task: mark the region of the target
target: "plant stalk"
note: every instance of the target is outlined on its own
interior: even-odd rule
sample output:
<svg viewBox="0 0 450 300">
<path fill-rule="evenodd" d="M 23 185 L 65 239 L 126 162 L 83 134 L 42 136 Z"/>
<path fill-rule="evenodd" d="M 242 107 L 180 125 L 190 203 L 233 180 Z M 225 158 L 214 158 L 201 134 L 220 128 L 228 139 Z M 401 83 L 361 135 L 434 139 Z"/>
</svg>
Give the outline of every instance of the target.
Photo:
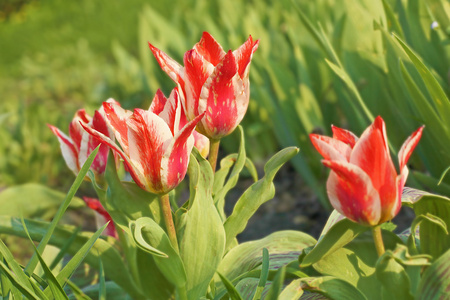
<svg viewBox="0 0 450 300">
<path fill-rule="evenodd" d="M 217 160 L 218 156 L 218 152 L 220 143 L 220 139 L 216 140 L 214 139 L 210 139 L 210 151 L 208 159 L 209 162 L 213 171 L 213 173 L 215 173 Z"/>
<path fill-rule="evenodd" d="M 163 216 L 167 232 L 168 235 L 172 245 L 179 254 L 179 248 L 176 233 L 175 227 L 173 221 L 171 208 L 170 203 L 169 194 L 167 193 L 165 194 L 159 195 L 159 199 L 161 207 L 163 212 Z"/>
<path fill-rule="evenodd" d="M 379 257 L 385 253 L 385 249 L 382 237 L 381 228 L 380 226 L 374 226 L 373 228 L 372 226 L 372 231 L 374 239 L 376 249 Z"/>
</svg>

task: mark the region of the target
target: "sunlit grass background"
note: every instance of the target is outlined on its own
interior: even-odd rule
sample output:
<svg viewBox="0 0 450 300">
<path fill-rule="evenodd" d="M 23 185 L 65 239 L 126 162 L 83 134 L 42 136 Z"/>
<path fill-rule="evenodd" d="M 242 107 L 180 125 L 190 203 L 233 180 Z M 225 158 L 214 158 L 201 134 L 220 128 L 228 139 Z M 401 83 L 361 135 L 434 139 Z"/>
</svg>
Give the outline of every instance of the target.
<svg viewBox="0 0 450 300">
<path fill-rule="evenodd" d="M 236 49 L 250 35 L 260 40 L 260 46 L 253 58 L 251 70 L 251 103 L 243 123 L 246 134 L 248 154 L 255 161 L 262 161 L 281 147 L 297 145 L 302 152 L 291 162 L 303 179 L 319 196 L 323 205 L 328 206 L 323 186 L 327 173 L 309 142 L 308 133 L 315 132 L 330 134 L 330 124 L 347 128 L 359 135 L 377 114 L 386 120 L 391 147 L 395 154 L 407 136 L 422 124 L 426 125 L 425 134 L 411 162 L 413 173 L 408 184 L 450 195 L 450 175 L 438 187 L 437 182 L 450 163 L 450 105 L 449 101 L 450 5 L 446 0 L 393 0 L 241 1 L 145 1 L 141 0 L 123 1 L 3 0 L 0 7 L 0 188 L 34 181 L 66 192 L 74 178 L 61 157 L 58 143 L 45 124 L 54 124 L 65 131 L 76 110 L 85 107 L 91 114 L 106 98 L 113 97 L 127 108 L 148 107 L 157 89 L 161 88 L 167 95 L 175 85 L 160 69 L 148 48 L 148 41 L 181 62 L 183 54 L 199 40 L 203 31 L 208 31 L 227 49 Z M 237 151 L 237 138 L 232 136 L 223 144 L 228 152 Z M 403 48 L 397 38 L 406 43 Z M 418 59 L 414 65 L 410 59 Z"/>
</svg>

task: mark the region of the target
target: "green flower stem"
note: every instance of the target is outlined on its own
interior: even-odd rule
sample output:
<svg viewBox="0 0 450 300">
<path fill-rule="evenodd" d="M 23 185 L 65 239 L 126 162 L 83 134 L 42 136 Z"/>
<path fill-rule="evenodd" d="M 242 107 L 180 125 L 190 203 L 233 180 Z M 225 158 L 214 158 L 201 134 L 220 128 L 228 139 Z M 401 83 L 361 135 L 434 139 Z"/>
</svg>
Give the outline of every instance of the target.
<svg viewBox="0 0 450 300">
<path fill-rule="evenodd" d="M 373 228 L 372 226 L 372 231 L 376 248 L 377 252 L 377 253 L 379 257 L 385 253 L 385 249 L 382 237 L 381 228 L 380 226 L 374 226 Z"/>
<path fill-rule="evenodd" d="M 217 160 L 218 156 L 218 152 L 220 143 L 220 140 L 210 139 L 210 151 L 208 159 L 209 162 L 213 171 L 213 173 L 215 173 Z"/>
<path fill-rule="evenodd" d="M 183 287 L 179 288 L 178 289 L 178 299 L 181 300 L 188 300 L 186 288 L 184 285 Z"/>
<path fill-rule="evenodd" d="M 175 227 L 173 221 L 171 208 L 170 204 L 169 193 L 165 193 L 167 194 L 159 195 L 159 199 L 160 203 L 163 213 L 164 220 L 167 232 L 168 235 L 172 245 L 179 254 L 179 248 L 176 233 Z"/>
</svg>

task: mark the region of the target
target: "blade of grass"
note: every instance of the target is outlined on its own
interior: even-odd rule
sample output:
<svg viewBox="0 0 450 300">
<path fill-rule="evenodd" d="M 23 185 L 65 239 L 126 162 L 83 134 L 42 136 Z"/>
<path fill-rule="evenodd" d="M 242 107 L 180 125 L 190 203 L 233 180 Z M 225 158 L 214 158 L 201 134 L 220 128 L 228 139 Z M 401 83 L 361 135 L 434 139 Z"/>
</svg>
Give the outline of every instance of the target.
<svg viewBox="0 0 450 300">
<path fill-rule="evenodd" d="M 66 265 L 59 273 L 56 277 L 59 284 L 65 284 L 70 277 L 86 256 L 96 241 L 100 236 L 109 223 L 109 222 L 103 226 L 93 235 L 89 239 L 80 249 Z M 47 296 L 51 293 L 48 287 L 43 291 Z"/>
<path fill-rule="evenodd" d="M 59 252 L 52 262 L 50 266 L 51 271 L 52 270 L 57 266 L 60 261 L 64 256 L 69 248 L 75 240 L 77 238 L 78 234 L 81 230 L 81 227 L 77 227 L 76 229 L 67 241 L 67 243 L 62 247 L 61 247 Z"/>
<path fill-rule="evenodd" d="M 219 276 L 224 285 L 227 290 L 229 298 L 232 300 L 243 300 L 241 296 L 232 283 L 224 276 L 219 273 L 217 273 Z"/>
<path fill-rule="evenodd" d="M 394 37 L 398 42 L 401 47 L 406 53 L 418 71 L 430 94 L 433 99 L 440 117 L 443 124 L 450 124 L 450 102 L 445 93 L 443 89 L 431 72 L 427 67 L 419 58 L 405 43 L 401 38 L 394 34 Z"/>
<path fill-rule="evenodd" d="M 101 259 L 99 259 L 99 298 L 97 299 L 102 300 L 106 300 L 106 293 L 105 276 L 103 266 Z"/>
<path fill-rule="evenodd" d="M 40 254 L 33 242 L 24 221 L 23 216 L 21 219 L 22 225 L 27 236 L 32 246 L 44 272 L 48 282 L 48 284 L 50 288 L 54 298 L 57 300 L 64 299 L 69 299 L 65 293 L 62 287 L 58 282 L 46 263 Z"/>
<path fill-rule="evenodd" d="M 48 299 L 48 297 L 47 297 L 43 294 L 39 296 L 36 295 L 33 290 L 31 290 L 26 286 L 19 282 L 12 272 L 9 269 L 3 262 L 4 261 L 0 261 L 0 270 L 21 293 L 29 299 L 34 299 L 39 300 Z M 22 270 L 21 272 L 23 274 L 24 274 Z"/>
<path fill-rule="evenodd" d="M 46 233 L 37 248 L 39 253 L 42 253 L 49 241 L 58 223 L 62 217 L 69 205 L 76 192 L 83 181 L 92 163 L 95 158 L 100 146 L 100 144 L 89 156 L 81 169 L 69 191 L 64 201 L 59 208 L 48 229 Z M 28 263 L 25 269 L 25 273 L 32 274 L 34 271 L 38 262 L 37 254 L 34 254 Z"/>
<path fill-rule="evenodd" d="M 266 284 L 269 273 L 269 253 L 267 249 L 268 248 L 263 248 L 263 251 L 262 266 L 260 278 L 257 288 L 253 297 L 253 300 L 257 300 L 261 299 L 262 293 Z"/>
<path fill-rule="evenodd" d="M 75 296 L 77 300 L 93 300 L 85 294 L 77 285 L 72 282 L 73 281 L 68 280 L 67 283 L 67 284 L 72 291 L 73 291 L 73 295 Z"/>
</svg>

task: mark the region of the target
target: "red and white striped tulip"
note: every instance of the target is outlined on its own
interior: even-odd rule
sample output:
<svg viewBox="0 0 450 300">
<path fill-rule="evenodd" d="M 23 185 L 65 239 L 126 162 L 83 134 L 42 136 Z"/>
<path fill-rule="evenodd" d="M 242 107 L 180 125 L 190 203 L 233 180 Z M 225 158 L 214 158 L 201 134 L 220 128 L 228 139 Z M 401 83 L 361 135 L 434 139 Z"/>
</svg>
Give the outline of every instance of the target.
<svg viewBox="0 0 450 300">
<path fill-rule="evenodd" d="M 99 141 L 91 136 L 83 129 L 82 124 L 87 127 L 90 127 L 110 138 L 114 138 L 114 134 L 108 126 L 103 108 L 102 106 L 99 110 L 96 110 L 93 117 L 89 116 L 84 109 L 78 110 L 69 126 L 69 137 L 59 129 L 54 126 L 48 124 L 49 127 L 57 137 L 60 143 L 60 147 L 65 161 L 68 167 L 77 175 L 90 154 L 100 143 Z M 94 172 L 95 176 L 102 176 L 105 171 L 109 148 L 107 145 L 101 145 L 98 152 L 91 166 L 91 170 Z M 109 99 L 108 102 L 118 103 L 112 99 Z"/>
<path fill-rule="evenodd" d="M 83 199 L 88 207 L 96 212 L 95 213 L 95 214 L 97 229 L 101 228 L 101 227 L 109 221 L 109 223 L 103 233 L 110 236 L 117 238 L 118 236 L 113 222 L 111 217 L 107 211 L 104 208 L 98 199 L 87 197 L 83 197 Z"/>
<path fill-rule="evenodd" d="M 310 134 L 310 138 L 314 146 L 324 158 L 321 162 L 331 170 L 327 183 L 327 193 L 333 207 L 352 221 L 369 226 L 375 226 L 390 220 L 397 215 L 401 207 L 401 196 L 408 174 L 407 162 L 414 149 L 421 137 L 424 126 L 420 127 L 405 141 L 398 154 L 398 159 L 400 167 L 400 174 L 398 174 L 390 156 L 384 121 L 379 115 L 372 125 L 367 128 L 359 138 L 349 131 L 332 126 L 333 138 L 315 134 Z"/>
<path fill-rule="evenodd" d="M 103 106 L 109 123 L 114 130 L 117 139 L 122 149 L 117 146 L 114 141 L 100 132 L 83 125 L 86 131 L 103 143 L 107 145 L 123 158 L 125 165 L 138 186 L 150 192 L 158 194 L 165 194 L 177 186 L 184 178 L 187 170 L 190 154 L 194 144 L 193 132 L 197 124 L 202 118 L 203 114 L 186 124 L 180 130 L 181 105 L 178 101 L 168 102 L 157 114 L 150 110 L 135 109 L 133 112 L 122 109 L 119 105 L 104 102 Z M 155 104 L 155 112 L 157 104 Z"/>
<path fill-rule="evenodd" d="M 170 108 L 177 105 L 177 103 L 182 103 L 182 94 L 178 93 L 178 88 L 174 88 L 168 98 L 165 97 L 161 90 L 158 90 L 153 100 L 149 110 L 162 117 L 166 114 L 170 111 L 174 111 L 180 114 L 178 128 L 180 131 L 188 122 L 186 115 L 184 111 L 181 106 L 177 107 L 175 110 Z M 200 133 L 196 131 L 193 132 L 194 141 L 194 145 L 199 151 L 201 155 L 205 158 L 207 157 L 209 153 L 210 143 L 208 138 Z"/>
<path fill-rule="evenodd" d="M 162 68 L 180 87 L 184 95 L 183 105 L 188 119 L 192 120 L 200 114 L 205 113 L 204 117 L 197 127 L 198 131 L 211 139 L 217 140 L 229 134 L 238 126 L 245 114 L 248 106 L 250 93 L 249 84 L 249 72 L 252 55 L 258 49 L 259 40 L 253 41 L 251 35 L 247 41 L 236 50 L 225 52 L 219 43 L 208 33 L 204 32 L 200 41 L 190 50 L 184 54 L 184 68 L 163 52 L 149 43 L 150 48 Z"/>
</svg>

